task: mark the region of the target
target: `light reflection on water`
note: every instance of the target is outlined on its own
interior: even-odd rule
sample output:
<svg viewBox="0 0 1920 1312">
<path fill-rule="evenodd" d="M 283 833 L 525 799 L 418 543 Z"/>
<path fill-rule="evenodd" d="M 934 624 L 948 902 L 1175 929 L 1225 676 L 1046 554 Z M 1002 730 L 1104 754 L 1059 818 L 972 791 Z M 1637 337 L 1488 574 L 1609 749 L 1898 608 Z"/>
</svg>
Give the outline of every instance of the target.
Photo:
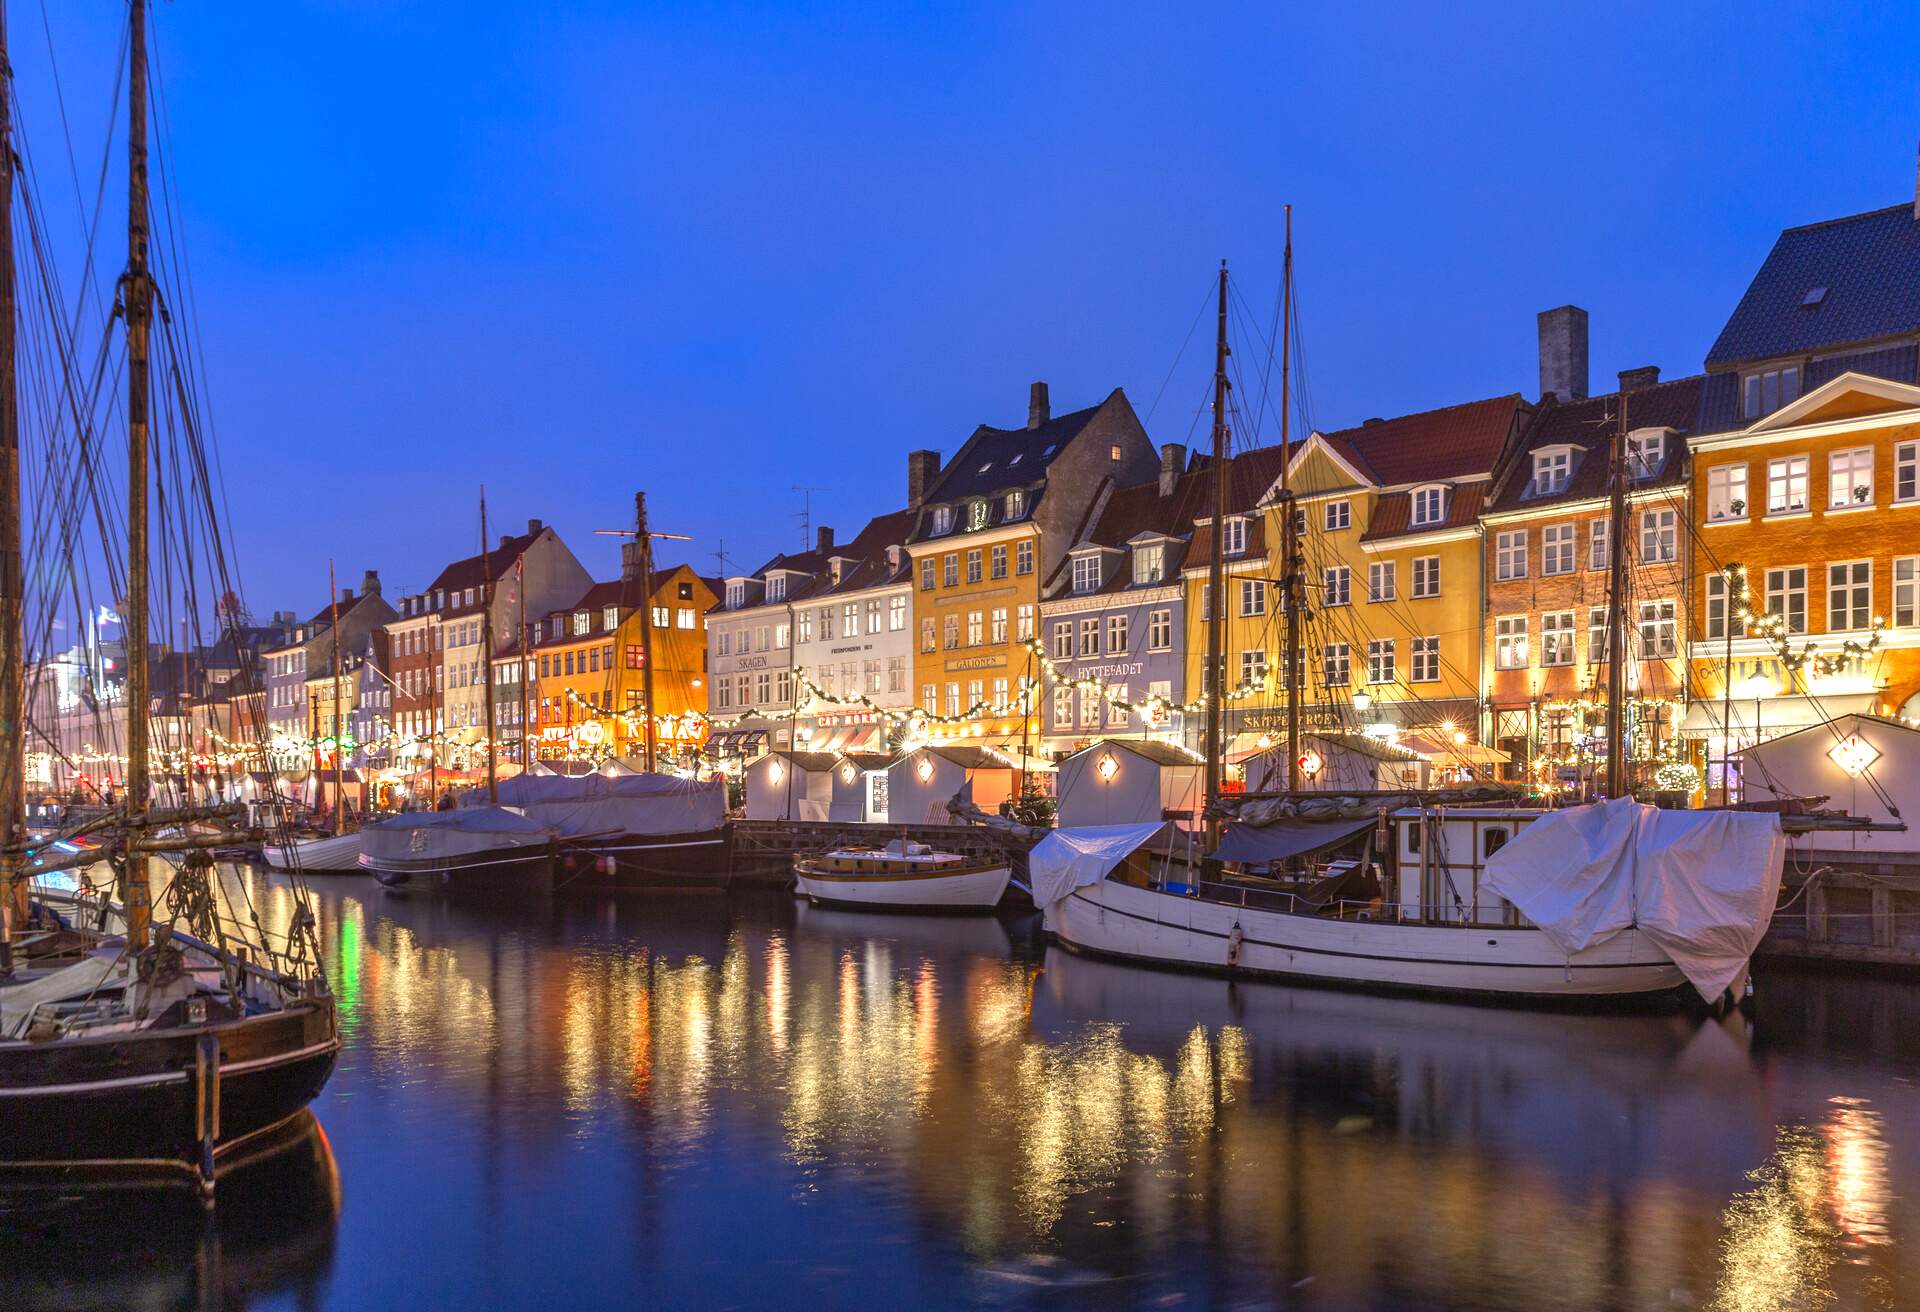
<svg viewBox="0 0 1920 1312">
<path fill-rule="evenodd" d="M 352 879 L 320 886 L 320 926 L 350 1048 L 317 1111 L 337 1153 L 345 1204 L 324 1269 L 306 1274 L 300 1306 L 675 1305 L 1303 1306 L 1341 1308 L 1901 1307 L 1920 1299 L 1910 1199 L 1920 1173 L 1920 1099 L 1912 1063 L 1920 1015 L 1904 986 L 1762 977 L 1759 1026 L 1467 1008 L 1137 971 L 1043 948 L 1023 922 L 875 917 L 821 911 L 785 902 L 564 902 L 517 908 L 397 899 Z M 240 875 L 263 916 L 291 914 L 284 884 Z M 1883 1049 L 1858 1050 L 1862 1028 L 1882 1036 Z"/>
</svg>

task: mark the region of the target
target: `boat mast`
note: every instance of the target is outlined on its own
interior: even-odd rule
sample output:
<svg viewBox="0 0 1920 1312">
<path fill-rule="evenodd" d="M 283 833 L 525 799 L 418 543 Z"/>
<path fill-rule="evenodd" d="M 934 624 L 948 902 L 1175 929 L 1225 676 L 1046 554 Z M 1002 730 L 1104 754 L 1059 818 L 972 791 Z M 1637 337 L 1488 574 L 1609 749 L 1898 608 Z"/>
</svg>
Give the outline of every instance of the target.
<svg viewBox="0 0 1920 1312">
<path fill-rule="evenodd" d="M 524 551 L 515 560 L 515 590 L 517 609 L 517 658 L 520 663 L 521 704 L 519 717 L 521 736 L 520 766 L 523 772 L 529 772 L 533 757 L 533 727 L 530 720 L 531 699 L 529 683 L 533 673 L 533 640 L 527 630 L 525 603 Z"/>
<path fill-rule="evenodd" d="M 9 914 L 0 917 L 0 944 L 9 941 L 14 927 L 24 924 L 30 910 L 28 882 L 18 874 L 22 862 L 12 849 L 24 838 L 25 744 L 23 553 L 20 496 L 20 457 L 15 365 L 16 296 L 11 209 L 14 176 L 11 137 L 11 77 L 4 4 L 0 2 L 0 891 Z"/>
<path fill-rule="evenodd" d="M 483 690 L 488 796 L 490 805 L 497 805 L 497 772 L 495 747 L 496 717 L 493 695 L 493 638 L 492 619 L 493 583 L 489 553 L 485 497 L 483 484 L 480 493 L 480 532 L 483 608 L 482 631 Z"/>
<path fill-rule="evenodd" d="M 127 636 L 127 844 L 123 893 L 129 950 L 138 952 L 148 945 L 150 910 L 147 857 L 140 849 L 138 827 L 148 809 L 150 684 L 147 647 L 149 588 L 148 569 L 149 389 L 151 312 L 153 287 L 147 264 L 149 202 L 147 140 L 146 0 L 130 0 L 128 263 L 121 288 L 128 346 L 128 601 L 125 632 Z"/>
<path fill-rule="evenodd" d="M 654 676 L 653 611 L 651 589 L 652 561 L 651 542 L 648 526 L 644 491 L 635 493 L 636 521 L 636 544 L 639 560 L 641 603 L 643 613 L 641 629 L 642 639 L 641 655 L 644 717 L 644 762 L 647 773 L 655 773 L 657 766 L 656 723 L 654 700 Z"/>
<path fill-rule="evenodd" d="M 1612 444 L 1611 508 L 1609 525 L 1608 652 L 1609 658 L 1606 727 L 1607 749 L 1606 793 L 1611 799 L 1624 795 L 1626 778 L 1625 745 L 1625 665 L 1627 649 L 1625 628 L 1627 572 L 1626 565 L 1627 479 L 1627 392 L 1623 386 L 1620 395 L 1620 413 Z"/>
<path fill-rule="evenodd" d="M 1219 272 L 1216 353 L 1212 434 L 1214 486 L 1213 527 L 1210 546 L 1207 621 L 1207 668 L 1201 683 L 1206 702 L 1205 751 L 1205 791 L 1209 812 L 1219 800 L 1222 779 L 1223 619 L 1225 610 L 1223 538 L 1228 501 L 1227 454 L 1228 437 L 1226 420 L 1228 387 L 1226 363 L 1229 352 L 1227 342 L 1227 264 L 1223 258 Z M 1218 820 L 1209 820 L 1210 827 L 1217 828 Z"/>
<path fill-rule="evenodd" d="M 1300 729 L 1299 698 L 1301 687 L 1300 631 L 1304 590 L 1299 577 L 1299 535 L 1293 496 L 1290 486 L 1290 355 L 1293 261 L 1291 237 L 1291 203 L 1285 206 L 1280 409 L 1283 569 L 1286 646 L 1285 664 L 1287 777 L 1289 792 L 1300 788 Z"/>
<path fill-rule="evenodd" d="M 332 708 L 330 733 L 333 740 L 333 821 L 335 834 L 346 832 L 343 800 L 341 759 L 343 748 L 341 687 L 341 634 L 339 626 L 338 597 L 334 561 L 329 559 L 329 623 L 332 651 Z"/>
</svg>

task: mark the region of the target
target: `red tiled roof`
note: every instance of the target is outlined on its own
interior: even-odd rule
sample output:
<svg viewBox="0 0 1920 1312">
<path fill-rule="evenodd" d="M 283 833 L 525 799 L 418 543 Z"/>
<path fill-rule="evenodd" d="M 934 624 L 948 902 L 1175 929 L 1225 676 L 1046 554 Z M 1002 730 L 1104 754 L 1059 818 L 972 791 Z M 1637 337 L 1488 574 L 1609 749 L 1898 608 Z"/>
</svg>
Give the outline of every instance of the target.
<svg viewBox="0 0 1920 1312">
<path fill-rule="evenodd" d="M 449 564 L 425 591 L 428 595 L 439 589 L 444 589 L 449 593 L 469 586 L 478 587 L 490 579 L 497 582 L 512 567 L 516 559 L 531 546 L 538 537 L 537 532 L 504 539 L 500 546 L 483 555 L 475 555 Z"/>
<path fill-rule="evenodd" d="M 1517 393 L 1379 421 L 1322 435 L 1330 442 L 1343 442 L 1358 454 L 1382 487 L 1485 476 L 1492 471 L 1526 402 Z"/>
<path fill-rule="evenodd" d="M 1414 526 L 1410 523 L 1411 494 L 1406 492 L 1387 494 L 1376 499 L 1367 529 L 1362 538 L 1364 543 L 1393 537 L 1442 531 L 1472 525 L 1481 513 L 1490 484 L 1486 482 L 1472 482 L 1454 488 L 1448 498 L 1448 513 L 1443 523 Z"/>
<path fill-rule="evenodd" d="M 1560 503 L 1590 500 L 1606 495 L 1609 448 L 1621 417 L 1619 392 L 1568 403 L 1546 403 L 1538 413 L 1512 466 L 1504 471 L 1497 491 L 1489 500 L 1489 508 L 1496 511 L 1520 510 Z M 1669 428 L 1684 436 L 1694 425 L 1705 377 L 1698 375 L 1664 382 L 1626 394 L 1628 428 Z M 1529 496 L 1533 451 L 1562 444 L 1576 447 L 1567 487 L 1553 496 Z M 1659 468 L 1635 486 L 1672 486 L 1685 480 L 1684 440 L 1668 441 Z"/>
</svg>

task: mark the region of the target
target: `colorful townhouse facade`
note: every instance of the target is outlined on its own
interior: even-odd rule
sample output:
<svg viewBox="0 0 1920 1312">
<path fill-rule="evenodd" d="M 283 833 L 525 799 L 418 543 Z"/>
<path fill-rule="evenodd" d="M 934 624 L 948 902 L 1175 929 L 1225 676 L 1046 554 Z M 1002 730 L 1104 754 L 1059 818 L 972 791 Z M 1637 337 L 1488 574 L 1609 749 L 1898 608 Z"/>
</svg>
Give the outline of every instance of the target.
<svg viewBox="0 0 1920 1312">
<path fill-rule="evenodd" d="M 305 622 L 292 625 L 289 639 L 283 645 L 263 651 L 270 768 L 282 771 L 305 771 L 314 765 L 314 740 L 328 735 L 317 731 L 319 713 L 310 691 L 310 680 L 325 675 L 330 690 L 335 639 L 341 642 L 343 654 L 356 650 L 366 633 L 391 621 L 397 613 L 383 597 L 378 571 L 367 570 L 359 593 L 343 588 L 337 603 L 329 603 Z"/>
<path fill-rule="evenodd" d="M 826 560 L 823 573 L 788 579 L 787 591 L 792 635 L 791 658 L 796 673 L 794 741 L 799 751 L 860 755 L 884 753 L 903 740 L 907 726 L 886 713 L 911 709 L 915 634 L 912 618 L 913 589 L 905 542 L 913 516 L 905 509 L 873 518 L 847 544 L 835 545 L 831 528 L 819 530 L 815 553 Z"/>
</svg>

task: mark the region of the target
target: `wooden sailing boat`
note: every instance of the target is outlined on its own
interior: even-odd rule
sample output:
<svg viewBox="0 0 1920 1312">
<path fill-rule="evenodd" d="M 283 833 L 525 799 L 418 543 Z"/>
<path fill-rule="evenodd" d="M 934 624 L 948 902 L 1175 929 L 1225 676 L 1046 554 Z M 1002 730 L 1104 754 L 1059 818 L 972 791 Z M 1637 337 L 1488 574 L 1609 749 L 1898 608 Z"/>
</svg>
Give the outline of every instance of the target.
<svg viewBox="0 0 1920 1312">
<path fill-rule="evenodd" d="M 51 842 L 29 843 L 22 821 L 25 755 L 25 671 L 19 421 L 15 376 L 16 295 L 11 208 L 14 189 L 10 86 L 0 87 L 0 347 L 0 623 L 4 623 L 0 719 L 0 872 L 6 886 L 0 926 L 0 1166 L 164 1166 L 190 1169 L 210 1193 L 220 1158 L 299 1115 L 328 1079 L 339 1047 L 334 1005 L 322 971 L 312 913 L 296 880 L 296 914 L 284 938 L 248 942 L 245 925 L 219 911 L 220 889 L 207 849 L 233 841 L 227 834 L 163 837 L 161 827 L 234 817 L 231 806 L 155 811 L 150 804 L 149 596 L 150 365 L 156 284 L 148 265 L 146 2 L 131 0 L 129 54 L 129 249 L 121 290 L 128 364 L 126 797 L 123 807 L 84 826 L 98 847 L 73 853 L 75 829 Z M 82 893 L 59 894 L 38 881 L 58 871 L 94 864 L 105 854 L 118 870 L 119 904 Z M 147 868 L 151 854 L 185 851 L 165 899 L 166 919 L 156 924 Z M 0 13 L 0 70 L 6 69 L 4 15 Z"/>
</svg>

